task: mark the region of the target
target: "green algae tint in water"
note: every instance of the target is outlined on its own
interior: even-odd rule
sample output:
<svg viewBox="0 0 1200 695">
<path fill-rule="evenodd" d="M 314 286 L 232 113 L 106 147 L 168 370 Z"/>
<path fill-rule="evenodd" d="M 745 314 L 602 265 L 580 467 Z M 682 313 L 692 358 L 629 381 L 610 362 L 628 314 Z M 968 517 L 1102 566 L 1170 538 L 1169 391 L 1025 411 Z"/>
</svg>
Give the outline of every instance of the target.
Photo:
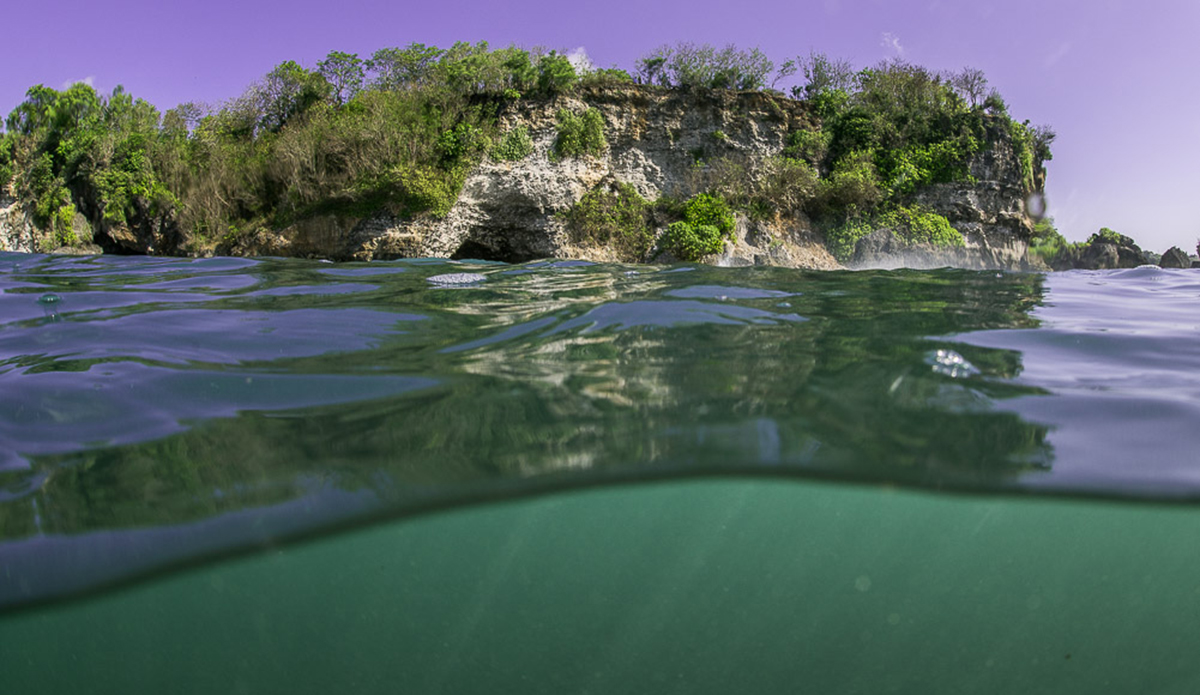
<svg viewBox="0 0 1200 695">
<path fill-rule="evenodd" d="M 1200 686 L 1195 659 L 1196 614 L 1200 606 L 1200 514 L 1187 509 L 1106 503 L 940 496 L 917 492 L 811 483 L 718 481 L 665 484 L 577 493 L 437 515 L 224 563 L 66 608 L 12 616 L 0 623 L 5 693 L 177 693 L 682 693 L 781 692 L 856 693 L 1195 693 Z"/>
<path fill-rule="evenodd" d="M 1200 283 L 1195 272 L 1151 269 L 1042 276 L 951 271 L 806 273 L 779 269 L 656 268 L 549 262 L 512 266 L 428 261 L 338 265 L 301 260 L 64 258 L 0 255 L 0 680 L 6 692 L 1114 692 L 1196 692 L 1197 512 L 1186 505 L 1200 490 L 1195 451 L 1200 417 Z M 1072 500 L 1072 496 L 1143 499 L 1142 505 Z"/>
</svg>

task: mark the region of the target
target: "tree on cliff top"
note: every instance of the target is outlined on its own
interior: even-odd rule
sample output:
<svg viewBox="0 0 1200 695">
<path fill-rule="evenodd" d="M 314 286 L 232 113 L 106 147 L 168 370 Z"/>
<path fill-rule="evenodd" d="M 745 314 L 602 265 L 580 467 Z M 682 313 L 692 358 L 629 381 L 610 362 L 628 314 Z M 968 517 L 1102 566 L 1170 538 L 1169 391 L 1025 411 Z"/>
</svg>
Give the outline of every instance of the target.
<svg viewBox="0 0 1200 695">
<path fill-rule="evenodd" d="M 774 63 L 756 48 L 745 51 L 730 44 L 719 50 L 708 44 L 695 44 L 684 42 L 673 47 L 664 45 L 639 60 L 637 73 L 641 82 L 671 88 L 691 89 L 696 88 L 755 90 L 764 88 L 767 83 L 767 77 L 774 68 Z"/>
</svg>

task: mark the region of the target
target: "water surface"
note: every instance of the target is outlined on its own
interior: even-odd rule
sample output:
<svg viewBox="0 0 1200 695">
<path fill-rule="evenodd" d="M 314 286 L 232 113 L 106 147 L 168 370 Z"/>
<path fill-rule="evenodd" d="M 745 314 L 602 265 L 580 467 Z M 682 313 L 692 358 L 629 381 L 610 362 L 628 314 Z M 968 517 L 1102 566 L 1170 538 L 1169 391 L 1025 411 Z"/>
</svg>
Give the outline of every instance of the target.
<svg viewBox="0 0 1200 695">
<path fill-rule="evenodd" d="M 424 692 L 478 692 L 490 677 L 501 692 L 613 692 L 642 682 L 644 692 L 776 691 L 790 678 L 812 679 L 822 692 L 911 692 L 919 680 L 941 673 L 937 692 L 996 691 L 1068 692 L 1063 683 L 1128 693 L 1132 662 L 1164 692 L 1192 692 L 1196 679 L 1180 646 L 1199 595 L 1194 537 L 1200 390 L 1200 273 L 1152 268 L 1044 275 L 965 271 L 809 272 L 772 268 L 651 267 L 542 262 L 517 266 L 426 260 L 357 264 L 275 259 L 70 258 L 6 254 L 0 261 L 0 610 L 21 611 L 0 620 L 0 669 L 21 684 L 42 683 L 60 658 L 89 662 L 96 693 L 170 689 L 180 692 L 326 692 L 352 676 L 364 692 L 387 692 L 387 680 L 409 672 Z M 55 610 L 32 607 L 156 577 L 125 592 Z M 142 666 L 105 670 L 104 660 L 141 653 Z M 297 669 L 320 654 L 336 655 L 338 668 Z M 1110 630 L 1130 646 L 1119 659 Z M 475 506 L 553 493 L 538 500 Z"/>
</svg>

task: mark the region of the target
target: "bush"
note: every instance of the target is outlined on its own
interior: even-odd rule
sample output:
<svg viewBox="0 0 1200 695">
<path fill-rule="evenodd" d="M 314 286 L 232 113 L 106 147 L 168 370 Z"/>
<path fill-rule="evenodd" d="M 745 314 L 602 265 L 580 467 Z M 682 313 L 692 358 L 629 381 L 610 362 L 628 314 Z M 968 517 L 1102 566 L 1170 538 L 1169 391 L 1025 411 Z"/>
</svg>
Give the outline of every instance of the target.
<svg viewBox="0 0 1200 695">
<path fill-rule="evenodd" d="M 772 157 L 765 161 L 757 200 L 776 210 L 792 213 L 802 210 L 815 196 L 819 186 L 818 174 L 807 161 L 783 157 Z"/>
<path fill-rule="evenodd" d="M 566 109 L 560 109 L 556 115 L 557 136 L 553 151 L 554 158 L 558 159 L 588 155 L 598 157 L 602 154 L 607 145 L 604 135 L 604 119 L 597 109 L 589 108 L 581 115 L 577 115 Z"/>
<path fill-rule="evenodd" d="M 616 86 L 634 83 L 634 79 L 627 71 L 617 68 L 601 68 L 586 73 L 579 77 L 578 84 L 591 87 L 601 87 Z"/>
<path fill-rule="evenodd" d="M 917 189 L 931 184 L 965 179 L 969 177 L 967 166 L 968 157 L 979 149 L 975 138 L 968 138 L 963 142 L 952 140 L 945 140 L 926 145 L 914 145 L 898 150 L 876 150 L 877 168 L 883 172 L 883 186 L 889 197 L 899 197 L 908 195 Z"/>
<path fill-rule="evenodd" d="M 461 167 L 449 172 L 436 168 L 424 166 L 397 167 L 394 174 L 397 185 L 397 198 L 401 203 L 404 213 L 410 215 L 426 211 L 437 217 L 445 217 L 456 201 L 466 174 L 466 167 Z"/>
<path fill-rule="evenodd" d="M 537 65 L 538 73 L 537 87 L 539 92 L 546 94 L 555 94 L 568 88 L 576 82 L 577 78 L 576 71 L 568 58 L 552 51 L 547 55 L 541 58 Z"/>
<path fill-rule="evenodd" d="M 929 244 L 935 246 L 962 246 L 965 242 L 960 232 L 951 227 L 947 218 L 928 209 L 913 206 L 897 208 L 889 212 L 872 217 L 855 217 L 826 230 L 826 247 L 837 260 L 844 263 L 852 258 L 858 241 L 878 229 L 889 229 L 899 237 L 911 243 Z"/>
<path fill-rule="evenodd" d="M 15 171 L 14 139 L 9 133 L 0 134 L 0 192 L 6 187 L 12 179 Z"/>
<path fill-rule="evenodd" d="M 1089 245 L 1100 243 L 1112 244 L 1118 246 L 1132 246 L 1136 245 L 1132 238 L 1121 234 L 1107 227 L 1103 227 L 1097 232 L 1092 234 L 1088 239 L 1086 243 Z"/>
<path fill-rule="evenodd" d="M 680 43 L 674 47 L 664 46 L 638 60 L 638 72 L 642 83 L 688 89 L 696 88 L 758 90 L 766 86 L 766 78 L 774 69 L 774 64 L 756 48 L 746 51 L 731 45 L 719 50 L 707 44 Z"/>
<path fill-rule="evenodd" d="M 533 144 L 527 127 L 522 125 L 511 129 L 493 146 L 490 152 L 490 156 L 497 161 L 519 161 L 529 156 L 533 150 Z"/>
<path fill-rule="evenodd" d="M 834 258 L 840 262 L 845 263 L 853 256 L 858 240 L 875 231 L 876 227 L 869 219 L 853 218 L 826 230 L 825 235 L 825 244 L 827 249 Z"/>
<path fill-rule="evenodd" d="M 651 204 L 641 197 L 631 185 L 618 182 L 613 189 L 598 188 L 591 191 L 567 211 L 560 215 L 573 242 L 613 247 L 621 261 L 636 262 L 643 261 L 653 242 L 654 236 L 650 223 Z"/>
<path fill-rule="evenodd" d="M 814 166 L 820 166 L 825 159 L 829 149 L 831 135 L 829 131 L 819 129 L 817 130 L 800 130 L 789 133 L 782 155 L 795 160 L 803 160 Z"/>
<path fill-rule="evenodd" d="M 827 219 L 840 217 L 844 219 L 870 213 L 884 198 L 872 151 L 860 151 L 847 156 L 837 163 L 829 177 L 821 180 L 810 207 L 816 215 Z"/>
<path fill-rule="evenodd" d="M 1034 233 L 1028 249 L 1029 255 L 1039 258 L 1048 265 L 1052 265 L 1052 261 L 1064 253 L 1069 246 L 1068 242 L 1056 229 L 1052 218 L 1046 218 L 1034 224 Z"/>
<path fill-rule="evenodd" d="M 952 227 L 947 218 L 926 208 L 913 206 L 899 208 L 882 216 L 878 226 L 892 228 L 903 238 L 912 243 L 919 243 L 937 246 L 963 246 L 965 242 L 962 234 Z"/>
<path fill-rule="evenodd" d="M 437 142 L 437 146 L 441 156 L 441 161 L 444 165 L 451 166 L 457 163 L 471 158 L 479 152 L 486 148 L 487 139 L 479 128 L 468 122 L 462 122 L 442 133 Z"/>
<path fill-rule="evenodd" d="M 693 224 L 683 221 L 678 221 L 669 225 L 663 237 L 662 246 L 681 260 L 690 262 L 699 261 L 702 257 L 720 252 L 723 248 L 722 233 L 715 225 Z"/>
<path fill-rule="evenodd" d="M 729 205 L 722 198 L 706 194 L 698 194 L 687 201 L 684 207 L 684 220 L 693 227 L 712 226 L 722 235 L 728 235 L 733 232 L 735 225 L 734 217 Z"/>
</svg>

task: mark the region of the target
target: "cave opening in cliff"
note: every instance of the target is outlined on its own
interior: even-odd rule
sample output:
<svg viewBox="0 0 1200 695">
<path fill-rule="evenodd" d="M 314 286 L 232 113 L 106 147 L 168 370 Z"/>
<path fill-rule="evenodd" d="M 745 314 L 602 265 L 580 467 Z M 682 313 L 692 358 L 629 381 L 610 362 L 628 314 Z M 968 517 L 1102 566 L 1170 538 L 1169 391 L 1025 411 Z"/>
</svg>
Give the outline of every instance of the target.
<svg viewBox="0 0 1200 695">
<path fill-rule="evenodd" d="M 472 260 L 495 261 L 510 263 L 520 263 L 535 260 L 542 257 L 525 250 L 521 250 L 506 243 L 501 243 L 494 245 L 483 244 L 473 239 L 469 239 L 463 243 L 449 256 L 454 260 Z"/>
</svg>

